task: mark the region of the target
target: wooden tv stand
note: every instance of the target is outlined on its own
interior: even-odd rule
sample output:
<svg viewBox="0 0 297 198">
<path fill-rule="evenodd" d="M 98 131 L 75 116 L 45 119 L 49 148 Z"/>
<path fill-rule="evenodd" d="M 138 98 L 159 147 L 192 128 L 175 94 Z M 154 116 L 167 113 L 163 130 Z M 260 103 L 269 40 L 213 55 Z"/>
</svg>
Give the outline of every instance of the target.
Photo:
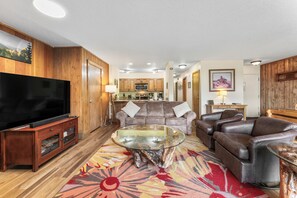
<svg viewBox="0 0 297 198">
<path fill-rule="evenodd" d="M 78 142 L 78 120 L 77 116 L 72 118 L 67 118 L 47 124 L 33 128 L 29 128 L 29 127 L 1 132 L 1 153 L 2 157 L 1 164 L 1 170 L 4 171 L 9 167 L 17 165 L 32 165 L 32 169 L 34 172 L 38 170 L 39 166 L 63 151 Z"/>
</svg>

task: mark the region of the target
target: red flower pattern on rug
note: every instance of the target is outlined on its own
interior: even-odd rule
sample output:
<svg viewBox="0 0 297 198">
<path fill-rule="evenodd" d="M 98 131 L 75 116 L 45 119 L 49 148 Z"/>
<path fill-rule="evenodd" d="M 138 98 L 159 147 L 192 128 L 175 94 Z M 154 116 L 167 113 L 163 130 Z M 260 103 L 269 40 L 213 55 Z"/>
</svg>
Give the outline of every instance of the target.
<svg viewBox="0 0 297 198">
<path fill-rule="evenodd" d="M 175 154 L 175 159 L 172 165 L 166 169 L 159 168 L 151 164 L 146 165 L 140 168 L 136 168 L 133 162 L 132 156 L 123 148 L 114 144 L 111 140 L 108 140 L 97 152 L 80 170 L 60 191 L 55 197 L 102 197 L 106 198 L 131 197 L 159 197 L 163 198 L 184 197 L 193 197 L 230 198 L 237 197 L 252 198 L 256 197 L 261 198 L 269 197 L 261 190 L 248 184 L 241 184 L 220 162 L 195 136 L 188 136 L 183 144 L 177 147 Z"/>
</svg>

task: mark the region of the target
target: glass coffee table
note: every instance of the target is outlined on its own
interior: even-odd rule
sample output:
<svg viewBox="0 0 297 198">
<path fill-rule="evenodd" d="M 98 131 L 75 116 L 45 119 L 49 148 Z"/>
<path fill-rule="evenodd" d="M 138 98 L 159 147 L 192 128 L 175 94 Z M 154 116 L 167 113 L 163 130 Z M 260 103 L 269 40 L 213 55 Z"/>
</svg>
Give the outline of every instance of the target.
<svg viewBox="0 0 297 198">
<path fill-rule="evenodd" d="M 279 158 L 280 158 L 280 197 L 297 197 L 297 144 L 295 143 L 283 143 L 280 142 L 276 143 L 271 143 L 267 145 L 268 150 L 270 151 Z"/>
<path fill-rule="evenodd" d="M 169 167 L 172 164 L 174 155 L 175 148 L 185 140 L 185 134 L 179 130 L 168 126 L 160 125 L 132 125 L 120 129 L 116 131 L 112 134 L 112 140 L 117 144 L 125 148 L 133 154 L 135 164 L 138 168 L 148 163 L 148 159 L 149 160 L 158 167 L 165 168 Z"/>
</svg>

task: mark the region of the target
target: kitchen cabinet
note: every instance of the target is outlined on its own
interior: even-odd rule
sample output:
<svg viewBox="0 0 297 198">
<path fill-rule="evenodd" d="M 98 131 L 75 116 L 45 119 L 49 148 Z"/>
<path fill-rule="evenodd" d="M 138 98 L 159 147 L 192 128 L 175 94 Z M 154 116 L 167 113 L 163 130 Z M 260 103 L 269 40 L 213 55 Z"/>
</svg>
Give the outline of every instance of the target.
<svg viewBox="0 0 297 198">
<path fill-rule="evenodd" d="M 155 79 L 155 91 L 159 92 L 163 92 L 164 90 L 164 80 L 162 79 Z"/>
</svg>

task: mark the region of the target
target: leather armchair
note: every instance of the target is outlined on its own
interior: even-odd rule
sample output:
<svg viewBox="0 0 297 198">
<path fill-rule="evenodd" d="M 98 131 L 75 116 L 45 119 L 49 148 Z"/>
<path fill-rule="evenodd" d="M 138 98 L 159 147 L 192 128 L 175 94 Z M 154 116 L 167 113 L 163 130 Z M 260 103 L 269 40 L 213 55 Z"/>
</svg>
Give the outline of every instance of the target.
<svg viewBox="0 0 297 198">
<path fill-rule="evenodd" d="M 214 132 L 215 146 L 215 154 L 237 178 L 237 179 L 243 183 L 256 183 L 275 184 L 280 181 L 279 170 L 279 159 L 275 156 L 267 149 L 266 145 L 273 142 L 292 142 L 297 135 L 297 125 L 293 123 L 282 120 L 266 117 L 261 117 L 255 120 L 235 122 L 223 125 L 220 132 Z"/>
<path fill-rule="evenodd" d="M 196 121 L 196 136 L 200 138 L 200 139 L 208 148 L 213 149 L 214 149 L 214 145 L 213 132 L 216 131 L 220 131 L 223 124 L 234 122 L 242 120 L 243 116 L 243 113 L 239 112 L 236 110 L 224 110 L 226 111 L 207 114 L 201 115 L 201 119 Z"/>
</svg>

